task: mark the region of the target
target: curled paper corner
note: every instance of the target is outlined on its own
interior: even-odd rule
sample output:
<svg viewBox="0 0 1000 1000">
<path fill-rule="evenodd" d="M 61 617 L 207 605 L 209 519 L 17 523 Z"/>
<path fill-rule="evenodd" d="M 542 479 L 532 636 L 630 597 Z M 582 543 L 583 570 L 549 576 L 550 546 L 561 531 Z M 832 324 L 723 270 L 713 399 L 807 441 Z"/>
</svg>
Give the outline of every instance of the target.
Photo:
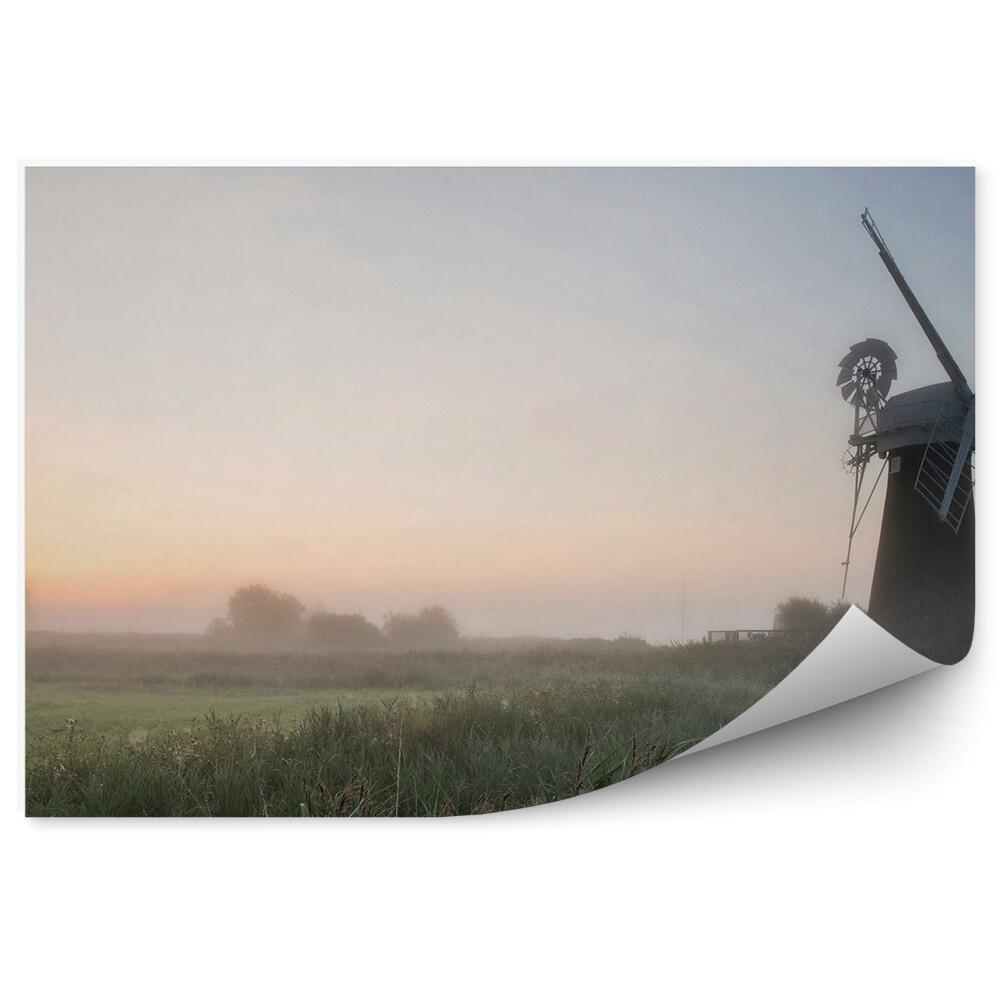
<svg viewBox="0 0 1000 1000">
<path fill-rule="evenodd" d="M 838 704 L 927 671 L 941 665 L 916 652 L 889 633 L 854 605 L 823 641 L 775 687 L 739 716 L 679 756 L 685 756 L 747 736 Z"/>
</svg>

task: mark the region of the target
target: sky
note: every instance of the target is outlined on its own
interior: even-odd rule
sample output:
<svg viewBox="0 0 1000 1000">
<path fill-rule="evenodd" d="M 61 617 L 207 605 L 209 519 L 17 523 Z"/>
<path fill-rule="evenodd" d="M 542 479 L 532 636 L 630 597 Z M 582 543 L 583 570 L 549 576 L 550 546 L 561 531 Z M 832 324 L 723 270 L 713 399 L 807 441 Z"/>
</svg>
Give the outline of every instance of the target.
<svg viewBox="0 0 1000 1000">
<path fill-rule="evenodd" d="M 701 637 L 709 628 L 769 627 L 776 602 L 794 594 L 839 598 L 853 484 L 840 465 L 853 415 L 835 387 L 839 360 L 858 339 L 882 337 L 900 354 L 897 392 L 946 378 L 859 222 L 868 205 L 907 280 L 974 385 L 974 173 L 961 168 L 31 168 L 26 180 L 26 566 L 29 628 L 201 631 L 237 586 L 259 581 L 325 610 L 381 615 L 437 602 L 452 609 L 467 635 L 614 636 L 627 631 L 657 642 Z M 856 540 L 847 597 L 866 606 L 881 509 L 878 493 Z"/>
</svg>

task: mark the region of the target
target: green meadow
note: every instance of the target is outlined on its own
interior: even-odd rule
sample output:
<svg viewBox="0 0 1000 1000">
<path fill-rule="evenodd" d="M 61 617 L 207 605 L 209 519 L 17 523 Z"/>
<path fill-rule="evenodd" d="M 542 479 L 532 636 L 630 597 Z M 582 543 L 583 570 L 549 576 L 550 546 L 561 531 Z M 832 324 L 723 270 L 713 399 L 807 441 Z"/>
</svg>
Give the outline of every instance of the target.
<svg viewBox="0 0 1000 1000">
<path fill-rule="evenodd" d="M 609 644 L 506 649 L 337 653 L 243 653 L 194 648 L 173 649 L 28 646 L 26 720 L 27 753 L 26 810 L 31 816 L 429 816 L 491 812 L 550 802 L 606 786 L 668 759 L 706 737 L 752 705 L 799 663 L 815 641 L 768 639 L 762 641 L 658 647 Z"/>
</svg>

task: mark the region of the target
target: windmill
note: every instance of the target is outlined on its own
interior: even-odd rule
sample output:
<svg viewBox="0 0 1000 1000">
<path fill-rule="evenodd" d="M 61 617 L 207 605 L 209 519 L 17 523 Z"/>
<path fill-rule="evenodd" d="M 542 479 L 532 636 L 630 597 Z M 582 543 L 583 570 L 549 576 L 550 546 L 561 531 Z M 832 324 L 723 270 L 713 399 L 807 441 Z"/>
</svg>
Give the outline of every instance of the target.
<svg viewBox="0 0 1000 1000">
<path fill-rule="evenodd" d="M 854 426 L 844 464 L 854 476 L 854 504 L 844 571 L 844 594 L 854 534 L 883 474 L 888 472 L 885 501 L 868 611 L 871 617 L 912 647 L 936 659 L 953 662 L 965 655 L 971 643 L 974 613 L 974 517 L 973 500 L 975 424 L 975 398 L 967 380 L 906 281 L 867 208 L 861 217 L 863 226 L 876 245 L 882 261 L 938 357 L 949 380 L 888 397 L 889 389 L 897 373 L 895 352 L 881 340 L 870 339 L 854 345 L 842 361 L 837 383 L 844 399 L 854 407 Z M 877 454 L 884 461 L 859 514 L 865 470 Z"/>
</svg>

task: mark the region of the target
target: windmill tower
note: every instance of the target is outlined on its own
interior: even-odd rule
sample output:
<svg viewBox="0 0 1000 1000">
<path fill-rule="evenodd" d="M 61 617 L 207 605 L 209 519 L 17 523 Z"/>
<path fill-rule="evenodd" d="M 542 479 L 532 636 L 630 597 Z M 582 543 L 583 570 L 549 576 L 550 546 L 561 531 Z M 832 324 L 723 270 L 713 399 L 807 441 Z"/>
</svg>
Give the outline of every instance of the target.
<svg viewBox="0 0 1000 1000">
<path fill-rule="evenodd" d="M 844 570 L 845 593 L 853 537 L 883 474 L 887 474 L 885 501 L 868 611 L 872 618 L 911 647 L 939 662 L 955 662 L 963 657 L 971 644 L 974 620 L 974 495 L 975 397 L 964 376 L 901 273 L 867 208 L 861 219 L 882 260 L 939 359 L 948 380 L 888 397 L 889 388 L 896 375 L 896 354 L 883 341 L 869 340 L 854 345 L 842 362 L 838 382 L 845 400 L 854 406 L 854 429 L 844 463 L 855 479 L 854 505 Z M 865 471 L 877 454 L 884 462 L 863 503 Z"/>
</svg>

